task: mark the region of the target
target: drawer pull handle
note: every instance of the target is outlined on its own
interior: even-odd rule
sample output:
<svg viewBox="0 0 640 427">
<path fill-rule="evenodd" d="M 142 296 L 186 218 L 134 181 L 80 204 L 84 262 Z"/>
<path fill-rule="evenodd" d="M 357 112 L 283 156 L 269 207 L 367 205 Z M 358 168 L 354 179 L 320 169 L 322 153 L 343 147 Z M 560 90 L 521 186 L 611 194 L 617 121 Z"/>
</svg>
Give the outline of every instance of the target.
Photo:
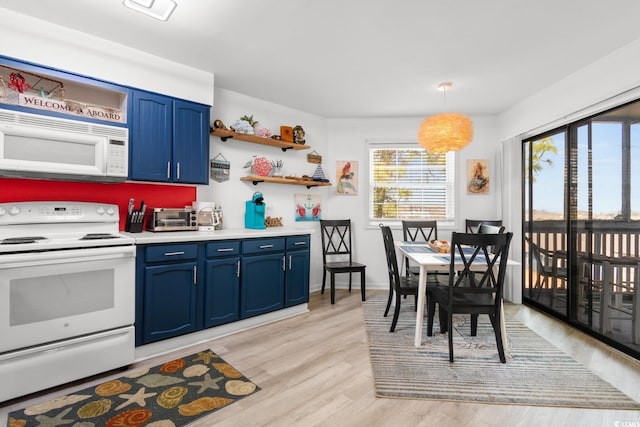
<svg viewBox="0 0 640 427">
<path fill-rule="evenodd" d="M 174 252 L 168 252 L 163 255 L 167 256 L 172 256 L 183 255 L 186 253 L 183 251 L 178 251 Z"/>
<path fill-rule="evenodd" d="M 306 242 L 296 242 L 293 244 L 297 246 L 300 245 L 306 245 Z"/>
<path fill-rule="evenodd" d="M 262 249 L 271 248 L 275 246 L 272 244 L 268 244 L 270 245 L 260 245 L 260 247 L 258 248 Z"/>
<path fill-rule="evenodd" d="M 219 252 L 227 252 L 234 251 L 234 249 L 232 248 L 220 248 L 216 250 Z"/>
</svg>

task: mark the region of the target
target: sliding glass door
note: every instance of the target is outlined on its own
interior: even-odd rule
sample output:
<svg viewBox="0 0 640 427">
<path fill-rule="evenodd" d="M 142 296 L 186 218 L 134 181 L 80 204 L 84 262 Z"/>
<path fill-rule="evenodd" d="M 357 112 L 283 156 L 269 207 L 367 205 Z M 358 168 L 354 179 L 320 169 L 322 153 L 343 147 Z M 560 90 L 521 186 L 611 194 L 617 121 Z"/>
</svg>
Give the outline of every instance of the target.
<svg viewBox="0 0 640 427">
<path fill-rule="evenodd" d="M 525 204 L 525 251 L 529 254 L 525 271 L 524 294 L 527 299 L 542 307 L 563 317 L 567 316 L 567 239 L 566 178 L 566 133 L 562 130 L 543 135 L 525 143 L 525 164 L 527 168 L 524 187 L 526 191 Z"/>
<path fill-rule="evenodd" d="M 640 299 L 637 294 L 640 283 L 640 102 L 634 102 L 524 141 L 523 146 L 524 171 L 523 224 L 525 263 L 523 286 L 525 304 L 541 309 L 640 359 Z"/>
</svg>

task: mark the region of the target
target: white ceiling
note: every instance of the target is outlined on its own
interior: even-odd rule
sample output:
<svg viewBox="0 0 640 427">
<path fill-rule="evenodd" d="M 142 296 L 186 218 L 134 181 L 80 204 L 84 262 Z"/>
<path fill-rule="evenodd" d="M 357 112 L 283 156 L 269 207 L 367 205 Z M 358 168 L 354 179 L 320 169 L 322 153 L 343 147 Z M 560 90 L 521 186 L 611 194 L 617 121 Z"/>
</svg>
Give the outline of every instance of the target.
<svg viewBox="0 0 640 427">
<path fill-rule="evenodd" d="M 640 2 L 636 0 L 597 1 L 593 0 L 214 0 L 174 0 L 179 4 L 168 22 L 158 21 L 124 7 L 121 0 L 0 0 L 0 6 L 116 42 L 172 60 L 215 73 L 215 86 L 329 118 L 421 116 L 445 110 L 443 94 L 436 89 L 439 82 L 452 81 L 455 87 L 447 94 L 446 110 L 472 114 L 498 114 L 519 101 L 640 37 Z"/>
</svg>

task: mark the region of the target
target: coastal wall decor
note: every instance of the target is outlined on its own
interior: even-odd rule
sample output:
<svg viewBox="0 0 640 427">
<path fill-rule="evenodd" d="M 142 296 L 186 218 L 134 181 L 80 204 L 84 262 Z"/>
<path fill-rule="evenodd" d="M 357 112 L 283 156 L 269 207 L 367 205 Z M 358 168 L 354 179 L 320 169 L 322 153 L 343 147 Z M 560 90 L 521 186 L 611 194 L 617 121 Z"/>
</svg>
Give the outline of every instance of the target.
<svg viewBox="0 0 640 427">
<path fill-rule="evenodd" d="M 321 218 L 321 196 L 313 194 L 294 194 L 295 208 L 295 221 L 319 221 Z"/>
<path fill-rule="evenodd" d="M 347 161 L 336 161 L 336 194 L 341 195 L 358 195 L 358 162 L 353 160 L 349 160 Z"/>
<path fill-rule="evenodd" d="M 489 160 L 485 159 L 469 159 L 467 162 L 467 194 L 483 194 L 485 195 L 489 193 L 490 185 Z"/>
</svg>

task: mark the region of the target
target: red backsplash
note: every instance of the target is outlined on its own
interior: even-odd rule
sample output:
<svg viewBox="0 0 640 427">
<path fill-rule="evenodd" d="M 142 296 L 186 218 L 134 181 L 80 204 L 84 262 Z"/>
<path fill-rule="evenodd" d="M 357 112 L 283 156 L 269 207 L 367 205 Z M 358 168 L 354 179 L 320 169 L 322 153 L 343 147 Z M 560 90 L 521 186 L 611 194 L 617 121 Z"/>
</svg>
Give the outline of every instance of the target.
<svg viewBox="0 0 640 427">
<path fill-rule="evenodd" d="M 120 229 L 124 230 L 128 203 L 131 197 L 135 198 L 137 208 L 143 199 L 148 207 L 183 207 L 190 204 L 196 200 L 196 186 L 152 184 L 128 182 L 115 184 L 58 181 L 0 178 L 0 202 L 31 201 L 71 201 L 94 202 L 118 204 L 120 212 Z"/>
</svg>

